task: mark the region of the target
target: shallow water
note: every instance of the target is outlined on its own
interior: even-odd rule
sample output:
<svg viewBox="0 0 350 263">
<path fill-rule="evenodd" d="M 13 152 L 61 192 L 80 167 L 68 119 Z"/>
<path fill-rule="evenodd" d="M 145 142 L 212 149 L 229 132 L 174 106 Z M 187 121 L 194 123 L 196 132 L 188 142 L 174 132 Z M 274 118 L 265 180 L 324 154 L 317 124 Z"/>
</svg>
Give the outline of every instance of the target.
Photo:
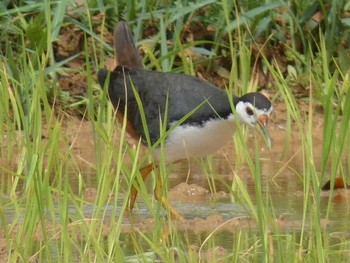
<svg viewBox="0 0 350 263">
<path fill-rule="evenodd" d="M 203 162 L 199 160 L 183 161 L 169 167 L 169 175 L 168 182 L 170 190 L 170 201 L 186 219 L 183 223 L 176 223 L 176 227 L 186 235 L 186 242 L 197 244 L 203 242 L 210 232 L 216 231 L 212 237 L 217 245 L 228 249 L 232 248 L 235 238 L 233 233 L 238 229 L 245 231 L 258 231 L 258 223 L 252 220 L 252 211 L 237 190 L 233 200 L 229 189 L 237 187 L 235 180 L 236 175 L 243 182 L 253 203 L 256 208 L 256 188 L 255 181 L 249 168 L 246 163 L 238 164 L 232 144 Z M 270 130 L 273 141 L 273 146 L 270 152 L 260 141 L 261 188 L 265 204 L 274 216 L 270 221 L 279 226 L 280 232 L 291 233 L 296 233 L 309 227 L 303 225 L 304 203 L 302 175 L 303 167 L 303 159 L 301 153 L 301 143 L 298 133 L 293 133 L 291 139 L 293 143 L 286 145 L 286 136 L 284 128 L 276 122 Z M 327 230 L 328 235 L 335 239 L 350 238 L 350 225 L 349 221 L 350 207 L 349 203 L 350 195 L 346 190 L 342 190 L 341 199 L 330 200 L 330 207 L 328 211 L 329 197 L 326 193 L 321 196 L 321 222 Z M 96 197 L 97 180 L 95 171 L 88 167 L 82 167 L 81 172 L 87 190 L 86 194 L 91 200 L 83 206 L 83 214 L 85 218 L 91 218 L 95 210 L 93 201 Z M 2 195 L 3 211 L 7 223 L 13 222 L 14 218 L 21 220 L 21 210 L 15 210 L 7 200 L 12 183 L 13 177 L 4 172 L 0 177 Z M 137 200 L 137 207 L 131 216 L 135 226 L 148 231 L 153 231 L 154 220 L 140 196 Z M 120 242 L 124 244 L 125 249 L 124 254 L 132 259 L 134 251 L 130 230 L 131 223 L 129 217 L 125 216 Z M 322 126 L 316 126 L 314 133 L 314 160 L 316 167 L 320 167 Z M 81 145 L 86 145 L 90 151 L 79 149 L 84 159 L 93 162 L 91 137 L 91 132 L 87 128 L 82 130 L 84 134 Z M 104 209 L 104 219 L 106 223 L 106 233 L 108 233 L 111 223 L 107 220 L 112 213 L 121 214 L 121 206 L 107 205 Z M 76 174 L 69 175 L 72 190 L 77 194 L 79 181 Z M 146 251 L 150 248 L 144 239 L 139 239 L 140 246 Z M 69 215 L 73 218 L 77 211 L 72 203 L 69 210 Z M 151 197 L 153 181 L 149 178 L 146 182 Z M 174 189 L 178 186 L 183 195 L 181 198 Z M 252 136 L 247 146 L 254 147 Z M 118 204 L 122 204 L 124 196 L 119 196 Z M 166 219 L 166 212 L 162 211 L 160 216 Z M 186 187 L 191 187 L 190 196 Z M 254 149 L 251 149 L 251 156 L 254 156 Z M 206 171 L 209 165 L 213 171 Z M 59 204 L 55 204 L 58 210 Z M 217 227 L 221 230 L 216 232 Z M 215 188 L 214 192 L 210 190 Z"/>
<path fill-rule="evenodd" d="M 199 217 L 204 218 L 211 214 L 219 214 L 226 218 L 247 215 L 251 212 L 243 203 L 239 202 L 241 198 L 237 196 L 235 202 L 227 195 L 219 193 L 229 193 L 236 175 L 243 181 L 252 201 L 256 201 L 255 183 L 250 170 L 246 163 L 237 165 L 235 153 L 232 145 L 227 147 L 207 160 L 193 160 L 180 162 L 169 167 L 170 174 L 168 180 L 169 190 L 184 182 L 207 192 L 206 194 L 194 192 L 181 203 L 176 196 L 172 202 L 183 215 L 187 218 Z M 275 215 L 287 215 L 293 218 L 299 218 L 303 212 L 303 198 L 302 194 L 303 188 L 302 178 L 303 162 L 301 151 L 301 142 L 296 133 L 292 135 L 293 144 L 285 145 L 285 131 L 276 125 L 270 131 L 273 141 L 273 146 L 271 150 L 267 150 L 262 141 L 259 153 L 261 168 L 261 177 L 262 195 L 271 198 L 265 201 L 271 202 Z M 85 184 L 85 188 L 94 190 L 97 186 L 97 180 L 95 170 L 84 166 L 81 171 Z M 13 177 L 4 172 L 0 175 L 2 196 L 6 198 L 11 188 Z M 320 157 L 316 154 L 321 153 L 321 144 L 314 143 L 314 159 L 316 167 L 320 167 Z M 69 176 L 73 192 L 78 193 L 79 178 L 75 173 Z M 138 198 L 137 203 L 140 208 L 137 213 L 139 217 L 148 217 L 149 213 L 144 209 L 142 199 Z M 145 182 L 152 196 L 153 180 L 149 179 Z M 322 132 L 316 129 L 314 138 L 316 142 L 321 139 Z M 6 206 L 6 214 L 11 222 L 11 208 Z M 344 212 L 344 205 L 348 202 L 340 202 L 340 211 Z M 254 148 L 252 135 L 247 145 Z M 211 194 L 210 189 L 214 188 L 219 195 Z M 90 194 L 93 201 L 96 194 L 93 190 Z M 333 213 L 337 214 L 339 210 L 335 206 Z M 92 154 L 84 150 L 86 157 Z M 251 149 L 251 156 L 254 157 L 254 149 Z M 209 165 L 213 171 L 205 170 Z M 325 196 L 325 209 L 327 204 L 327 200 Z M 211 173 L 215 176 L 207 175 Z"/>
</svg>

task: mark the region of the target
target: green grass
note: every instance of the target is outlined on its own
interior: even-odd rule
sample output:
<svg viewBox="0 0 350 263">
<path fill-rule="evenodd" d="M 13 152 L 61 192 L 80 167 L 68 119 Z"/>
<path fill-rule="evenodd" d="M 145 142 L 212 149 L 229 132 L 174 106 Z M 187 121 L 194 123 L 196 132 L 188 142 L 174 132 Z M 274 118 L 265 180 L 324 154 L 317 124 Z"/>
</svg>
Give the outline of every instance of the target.
<svg viewBox="0 0 350 263">
<path fill-rule="evenodd" d="M 332 201 L 337 192 L 330 190 L 330 198 L 323 198 L 320 189 L 325 180 L 341 176 L 348 181 L 349 167 L 349 123 L 350 117 L 349 64 L 346 60 L 349 22 L 344 11 L 348 3 L 341 1 L 314 2 L 294 1 L 289 6 L 279 1 L 179 1 L 175 3 L 162 1 L 86 1 L 83 7 L 75 6 L 68 1 L 47 1 L 34 2 L 16 1 L 1 1 L 0 8 L 0 159 L 0 261 L 15 262 L 121 262 L 125 261 L 208 262 L 347 262 L 349 258 L 348 200 L 338 203 Z M 105 93 L 96 82 L 96 71 L 105 66 L 106 57 L 112 56 L 112 50 L 100 33 L 111 30 L 121 16 L 129 20 L 137 41 L 145 51 L 144 62 L 147 68 L 196 75 L 199 71 L 204 77 L 223 76 L 223 87 L 230 93 L 240 94 L 257 89 L 256 70 L 260 69 L 271 78 L 264 87 L 273 92 L 275 105 L 280 101 L 286 105 L 285 140 L 281 152 L 276 156 L 262 153 L 263 142 L 255 138 L 248 140 L 248 129 L 240 127 L 233 139 L 235 152 L 240 154 L 234 163 L 231 156 L 213 157 L 192 164 L 203 177 L 211 193 L 215 193 L 222 185 L 229 196 L 224 201 L 210 201 L 204 204 L 175 204 L 186 217 L 202 217 L 200 206 L 214 211 L 223 203 L 232 206 L 233 211 L 224 210 L 223 221 L 209 226 L 205 231 L 195 231 L 195 221 L 189 221 L 187 228 L 171 220 L 152 196 L 152 180 L 139 186 L 140 198 L 133 214 L 127 215 L 127 196 L 144 163 L 151 159 L 138 142 L 129 146 L 126 134 L 126 123 L 119 123 Z M 69 26 L 83 33 L 84 44 L 76 55 L 68 56 L 57 62 L 55 45 L 61 31 Z M 71 77 L 71 73 L 84 76 L 86 91 L 84 96 L 69 96 L 58 83 L 60 76 Z M 94 161 L 85 161 L 75 148 L 81 135 L 80 130 L 89 128 L 93 144 Z M 300 164 L 294 167 L 289 152 L 293 145 L 293 134 L 300 133 Z M 201 38 L 186 42 L 186 32 L 180 30 L 191 25 L 198 25 L 205 34 Z M 324 116 L 322 141 L 315 141 L 314 135 L 316 116 Z M 168 167 L 162 162 L 159 168 L 165 181 L 173 171 L 180 173 L 181 163 Z M 78 56 L 81 66 L 75 69 L 69 68 L 67 63 Z M 293 173 L 275 172 L 274 163 L 288 168 Z M 311 19 L 318 9 L 325 19 L 318 23 Z M 66 126 L 73 120 L 81 126 L 79 131 Z M 184 55 L 188 47 L 200 54 L 199 59 L 194 55 Z M 281 53 L 273 56 L 263 48 L 280 49 Z M 87 199 L 89 187 L 96 191 L 95 198 Z M 221 178 L 221 173 L 234 175 L 232 181 Z M 302 100 L 308 107 L 308 114 L 299 105 Z M 305 97 L 301 99 L 294 95 L 301 89 Z M 322 144 L 321 152 L 315 152 L 315 144 Z M 225 253 L 207 253 L 219 249 L 225 248 Z M 212 25 L 216 30 L 203 30 Z M 251 45 L 260 47 L 258 53 Z M 301 196 L 294 194 L 298 190 L 302 192 Z M 77 116 L 86 118 L 79 122 Z M 286 57 L 288 68 L 283 62 Z M 271 172 L 266 172 L 271 164 Z"/>
</svg>

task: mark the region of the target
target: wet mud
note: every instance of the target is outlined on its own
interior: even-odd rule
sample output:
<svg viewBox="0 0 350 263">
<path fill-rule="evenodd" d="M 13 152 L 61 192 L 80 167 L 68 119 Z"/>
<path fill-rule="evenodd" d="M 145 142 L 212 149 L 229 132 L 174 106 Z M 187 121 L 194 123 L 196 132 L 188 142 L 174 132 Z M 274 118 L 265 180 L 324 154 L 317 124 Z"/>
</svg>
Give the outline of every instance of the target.
<svg viewBox="0 0 350 263">
<path fill-rule="evenodd" d="M 180 222 L 174 222 L 174 226 L 181 231 L 194 234 L 207 233 L 234 232 L 238 230 L 251 228 L 258 229 L 258 223 L 251 214 L 249 207 L 239 202 L 239 197 L 234 201 L 227 187 L 234 185 L 235 176 L 239 178 L 245 185 L 254 202 L 256 193 L 254 179 L 247 164 L 236 165 L 239 159 L 235 153 L 235 146 L 231 144 L 213 156 L 210 162 L 215 169 L 215 180 L 210 179 L 201 162 L 186 160 L 170 166 L 168 199 L 183 214 L 185 219 Z M 269 193 L 275 208 L 276 217 L 268 222 L 270 229 L 278 228 L 284 231 L 291 229 L 302 229 L 302 223 L 300 218 L 302 214 L 303 200 L 302 176 L 303 164 L 301 133 L 292 122 L 292 134 L 287 134 L 287 111 L 284 104 L 277 102 L 274 107 L 274 113 L 269 124 L 269 129 L 273 142 L 273 147 L 269 151 L 261 141 L 260 157 L 263 191 Z M 79 120 L 75 118 L 69 118 L 62 122 L 62 129 L 64 133 L 64 140 L 60 147 L 63 154 L 68 152 L 74 157 L 82 171 L 89 171 L 91 178 L 84 191 L 82 196 L 84 200 L 93 205 L 98 195 L 96 182 L 93 178 L 96 165 L 95 141 L 93 127 L 89 121 Z M 147 210 L 140 196 L 137 200 L 137 207 L 133 213 L 124 215 L 122 235 L 139 231 L 143 233 L 154 231 L 155 220 Z M 313 147 L 315 163 L 320 164 L 322 141 L 323 115 L 319 106 L 315 105 L 313 111 Z M 333 202 L 340 204 L 333 218 L 335 218 L 344 211 L 344 207 L 348 207 L 350 196 L 348 189 L 336 189 L 332 195 Z M 80 224 L 85 224 L 88 229 L 99 224 L 92 224 L 102 219 L 91 218 L 87 215 L 85 220 L 69 223 L 68 230 L 73 238 L 80 239 Z M 14 169 L 18 163 L 20 156 L 19 149 L 14 145 L 14 156 L 18 157 L 10 160 L 0 159 L 0 165 L 9 169 Z M 225 248 L 219 246 L 214 249 L 202 252 L 203 256 L 209 262 L 212 256 L 225 256 L 227 252 Z M 53 239 L 60 239 L 63 225 L 48 223 L 46 225 Z M 95 229 L 107 237 L 114 222 L 103 219 L 102 229 Z M 34 237 L 38 240 L 43 240 L 42 231 L 39 224 Z M 321 221 L 322 227 L 327 227 L 333 224 L 332 217 Z M 0 241 L 0 258 L 5 255 L 5 242 Z M 300 107 L 307 116 L 310 105 L 301 103 Z M 329 190 L 322 193 L 325 205 L 329 198 Z M 11 235 L 16 235 L 18 226 L 14 225 L 11 229 Z M 253 157 L 255 152 L 254 144 L 248 142 Z M 0 240 L 5 240 L 5 232 L 0 229 Z M 252 133 L 247 137 L 250 142 L 256 134 Z M 199 246 L 193 245 L 193 251 L 199 251 Z M 133 139 L 127 138 L 131 145 L 136 143 Z M 166 220 L 165 211 L 160 217 Z M 7 198 L 7 193 L 2 193 L 2 198 Z M 113 198 L 125 199 L 125 196 L 118 196 Z M 152 190 L 148 193 L 152 196 Z M 19 133 L 18 138 L 23 135 Z"/>
</svg>

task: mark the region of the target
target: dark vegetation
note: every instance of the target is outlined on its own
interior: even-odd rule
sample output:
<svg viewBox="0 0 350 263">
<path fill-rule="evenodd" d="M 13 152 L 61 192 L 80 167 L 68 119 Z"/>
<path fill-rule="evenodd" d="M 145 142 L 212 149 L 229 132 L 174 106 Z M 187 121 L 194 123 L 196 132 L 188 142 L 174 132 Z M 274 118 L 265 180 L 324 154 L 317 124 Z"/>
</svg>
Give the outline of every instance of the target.
<svg viewBox="0 0 350 263">
<path fill-rule="evenodd" d="M 46 88 L 49 99 L 66 109 L 75 113 L 82 112 L 86 109 L 87 80 L 96 81 L 95 72 L 106 64 L 106 58 L 112 58 L 112 33 L 114 25 L 121 19 L 128 20 L 144 53 L 144 62 L 147 68 L 166 71 L 184 72 L 190 74 L 195 74 L 222 87 L 231 81 L 237 83 L 236 92 L 240 93 L 244 92 L 252 75 L 257 81 L 258 89 L 266 88 L 273 89 L 273 81 L 265 64 L 264 59 L 278 68 L 289 81 L 290 87 L 295 94 L 303 96 L 308 94 L 310 70 L 322 77 L 324 66 L 320 55 L 322 38 L 327 51 L 330 74 L 345 74 L 349 69 L 349 32 L 350 20 L 347 1 L 221 1 L 124 1 L 59 1 L 15 1 L 5 0 L 0 3 L 0 54 L 2 62 L 2 72 L 8 73 L 10 86 L 17 86 L 25 104 L 32 90 L 21 90 L 21 86 L 12 85 L 23 81 L 23 71 L 28 62 L 36 71 L 44 71 Z M 193 61 L 192 70 L 182 62 Z"/>
</svg>

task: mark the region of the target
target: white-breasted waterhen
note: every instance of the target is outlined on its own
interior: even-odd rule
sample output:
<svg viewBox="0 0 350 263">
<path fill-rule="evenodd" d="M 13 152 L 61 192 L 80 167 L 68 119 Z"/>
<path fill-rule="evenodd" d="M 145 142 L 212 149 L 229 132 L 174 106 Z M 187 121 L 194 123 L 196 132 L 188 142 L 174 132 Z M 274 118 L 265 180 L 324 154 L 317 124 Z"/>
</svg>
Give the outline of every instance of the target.
<svg viewBox="0 0 350 263">
<path fill-rule="evenodd" d="M 232 96 L 231 101 L 226 92 L 211 84 L 198 78 L 183 74 L 167 73 L 145 70 L 138 50 L 135 46 L 130 28 L 126 22 L 122 21 L 115 26 L 114 37 L 115 58 L 117 66 L 111 73 L 104 69 L 100 70 L 98 74 L 98 81 L 103 88 L 108 78 L 108 92 L 110 100 L 116 109 L 124 116 L 125 110 L 128 121 L 127 131 L 134 137 L 139 138 L 145 143 L 148 135 L 151 144 L 157 143 L 161 136 L 162 126 L 166 120 L 166 128 L 168 132 L 163 144 L 163 151 L 158 147 L 152 152 L 155 162 L 147 165 L 141 169 L 141 175 L 144 182 L 149 173 L 156 168 L 162 155 L 167 163 L 170 163 L 191 157 L 203 157 L 216 152 L 232 140 L 232 136 L 235 129 L 236 117 L 243 123 L 253 127 L 260 127 L 268 144 L 270 139 L 267 129 L 268 120 L 273 108 L 271 103 L 263 94 L 256 92 L 248 93 L 240 97 Z M 162 178 L 159 172 L 154 193 L 157 200 L 161 202 L 164 208 L 169 210 L 173 218 L 182 219 L 181 215 L 170 205 L 162 194 Z M 137 193 L 136 187 L 132 187 L 129 199 L 129 209 L 133 208 Z M 142 114 L 135 94 L 142 103 Z M 146 124 L 148 129 L 143 129 Z"/>
</svg>

